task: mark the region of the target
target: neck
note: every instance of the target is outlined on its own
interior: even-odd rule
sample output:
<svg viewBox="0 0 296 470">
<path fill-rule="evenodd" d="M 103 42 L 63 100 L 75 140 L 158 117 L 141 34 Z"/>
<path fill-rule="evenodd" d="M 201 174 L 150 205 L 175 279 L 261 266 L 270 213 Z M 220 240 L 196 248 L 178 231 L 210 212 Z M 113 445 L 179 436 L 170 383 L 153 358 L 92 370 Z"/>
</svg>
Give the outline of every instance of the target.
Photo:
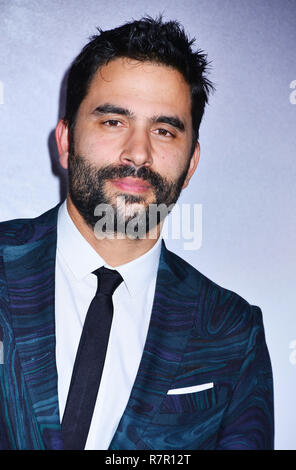
<svg viewBox="0 0 296 470">
<path fill-rule="evenodd" d="M 82 235 L 95 250 L 105 261 L 108 264 L 113 267 L 116 267 L 129 262 L 139 257 L 151 249 L 155 244 L 160 236 L 161 228 L 160 223 L 155 229 L 152 234 L 150 231 L 144 239 L 132 239 L 127 237 L 123 238 L 108 238 L 98 239 L 95 235 L 94 231 L 85 221 L 74 205 L 69 195 L 68 194 L 67 203 L 67 210 L 73 222 Z"/>
</svg>

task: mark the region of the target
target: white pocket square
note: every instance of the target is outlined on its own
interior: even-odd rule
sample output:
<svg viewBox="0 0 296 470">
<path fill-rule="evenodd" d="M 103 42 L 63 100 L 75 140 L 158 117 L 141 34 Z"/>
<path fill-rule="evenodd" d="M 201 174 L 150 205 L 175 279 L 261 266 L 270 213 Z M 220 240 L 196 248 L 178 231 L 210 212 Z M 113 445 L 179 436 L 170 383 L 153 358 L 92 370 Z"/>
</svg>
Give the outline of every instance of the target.
<svg viewBox="0 0 296 470">
<path fill-rule="evenodd" d="M 183 394 L 199 392 L 205 390 L 209 389 L 214 387 L 214 383 L 212 381 L 211 383 L 207 383 L 199 385 L 181 388 L 171 389 L 167 392 L 167 394 L 172 395 L 179 394 Z"/>
</svg>

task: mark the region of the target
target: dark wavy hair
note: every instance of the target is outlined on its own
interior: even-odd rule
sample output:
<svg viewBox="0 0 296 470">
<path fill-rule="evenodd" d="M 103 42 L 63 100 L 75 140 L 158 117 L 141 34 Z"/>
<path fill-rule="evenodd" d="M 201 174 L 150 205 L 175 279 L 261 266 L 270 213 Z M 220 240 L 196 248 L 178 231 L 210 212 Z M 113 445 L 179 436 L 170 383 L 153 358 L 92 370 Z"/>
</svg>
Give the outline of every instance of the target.
<svg viewBox="0 0 296 470">
<path fill-rule="evenodd" d="M 155 18 L 144 17 L 139 20 L 126 23 L 114 29 L 105 31 L 97 27 L 99 34 L 90 38 L 90 42 L 85 46 L 73 62 L 69 71 L 67 86 L 65 121 L 69 128 L 70 139 L 72 139 L 77 113 L 80 105 L 87 94 L 92 79 L 99 68 L 115 58 L 125 57 L 142 61 L 149 61 L 175 68 L 181 73 L 190 87 L 191 93 L 191 107 L 193 130 L 192 152 L 199 137 L 199 128 L 210 91 L 214 89 L 213 84 L 206 78 L 208 63 L 206 54 L 200 50 L 195 51 L 191 49 L 196 39 L 189 39 L 181 25 L 176 21 L 163 22 L 162 17 Z"/>
</svg>

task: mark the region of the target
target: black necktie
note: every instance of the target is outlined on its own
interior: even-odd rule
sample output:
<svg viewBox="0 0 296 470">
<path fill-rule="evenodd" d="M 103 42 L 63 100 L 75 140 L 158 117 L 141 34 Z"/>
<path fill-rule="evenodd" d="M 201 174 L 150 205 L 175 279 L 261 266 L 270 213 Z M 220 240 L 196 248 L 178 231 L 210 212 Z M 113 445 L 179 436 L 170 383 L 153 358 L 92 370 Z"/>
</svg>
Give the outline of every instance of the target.
<svg viewBox="0 0 296 470">
<path fill-rule="evenodd" d="M 112 296 L 115 290 L 123 280 L 120 274 L 116 271 L 102 267 L 93 272 L 98 278 L 98 285 L 96 294 L 91 303 L 88 310 L 82 332 L 72 374 L 70 387 L 62 423 L 63 448 L 69 450 L 83 450 L 85 446 L 99 387 L 104 364 L 113 315 L 113 307 Z"/>
</svg>

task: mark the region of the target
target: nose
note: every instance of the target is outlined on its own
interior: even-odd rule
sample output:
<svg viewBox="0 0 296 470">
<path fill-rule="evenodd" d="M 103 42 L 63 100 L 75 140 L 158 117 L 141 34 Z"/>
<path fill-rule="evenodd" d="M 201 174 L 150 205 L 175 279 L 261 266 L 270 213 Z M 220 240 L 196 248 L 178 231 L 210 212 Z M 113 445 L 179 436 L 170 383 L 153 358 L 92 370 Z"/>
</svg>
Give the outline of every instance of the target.
<svg viewBox="0 0 296 470">
<path fill-rule="evenodd" d="M 153 162 L 152 157 L 152 152 L 150 140 L 148 131 L 144 129 L 133 129 L 129 134 L 125 143 L 123 151 L 121 152 L 120 159 L 121 163 L 126 164 L 133 165 L 137 168 L 143 166 L 151 166 Z"/>
</svg>

